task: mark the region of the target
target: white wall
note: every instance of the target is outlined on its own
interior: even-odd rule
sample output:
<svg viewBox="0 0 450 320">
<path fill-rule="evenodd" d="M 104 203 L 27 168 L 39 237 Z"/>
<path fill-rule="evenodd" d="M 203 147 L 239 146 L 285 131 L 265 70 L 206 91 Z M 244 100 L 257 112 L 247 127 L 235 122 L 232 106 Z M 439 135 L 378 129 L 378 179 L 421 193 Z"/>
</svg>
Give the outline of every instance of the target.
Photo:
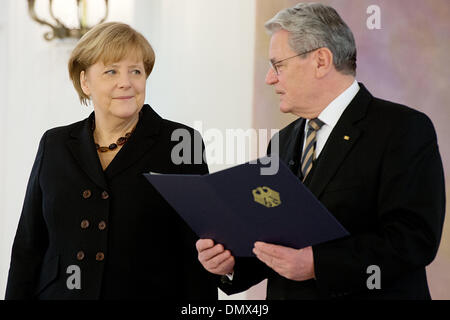
<svg viewBox="0 0 450 320">
<path fill-rule="evenodd" d="M 148 84 L 147 101 L 164 117 L 193 126 L 195 121 L 202 121 L 204 130 L 216 128 L 222 131 L 228 128 L 251 129 L 252 122 L 255 9 L 255 0 L 232 0 L 222 1 L 200 0 L 111 0 L 109 21 L 122 21 L 130 24 L 146 36 L 156 50 L 156 65 Z M 0 12 L 0 59 L 2 63 L 0 82 L 0 97 L 4 98 L 0 106 L 0 135 L 1 139 L 0 162 L 0 299 L 4 297 L 12 242 L 15 234 L 27 183 L 40 138 L 45 130 L 57 126 L 68 124 L 84 118 L 91 112 L 91 108 L 81 107 L 68 76 L 66 64 L 75 41 L 46 42 L 41 36 L 49 29 L 40 26 L 28 17 L 26 1 L 3 0 Z M 264 298 L 264 287 L 256 287 L 251 291 L 230 298 Z M 212 165 L 209 169 L 214 172 L 228 165 Z"/>
<path fill-rule="evenodd" d="M 136 14 L 135 24 L 137 29 L 147 37 L 156 51 L 156 62 L 154 70 L 150 77 L 147 96 L 149 102 L 157 112 L 164 117 L 193 126 L 195 121 L 202 121 L 204 130 L 215 128 L 224 132 L 228 128 L 251 128 L 252 121 L 254 50 L 255 0 L 232 0 L 222 1 L 200 0 L 135 0 Z M 209 166 L 212 172 L 228 166 L 217 164 Z"/>
<path fill-rule="evenodd" d="M 4 283 L 3 279 L 5 274 L 7 271 L 6 260 L 9 260 L 4 256 L 6 246 L 10 245 L 9 237 L 6 233 L 5 222 L 6 224 L 6 218 L 4 209 L 5 207 L 5 199 L 6 187 L 5 174 L 6 170 L 5 163 L 5 148 L 0 148 L 0 255 L 0 298 L 3 297 L 4 291 Z M 8 92 L 6 87 L 7 81 L 6 76 L 8 72 L 7 53 L 7 47 L 6 45 L 8 41 L 7 32 L 7 23 L 9 3 L 5 3 L 2 10 L 0 10 L 0 43 L 2 44 L 0 47 L 0 95 L 4 102 L 7 101 L 7 96 Z M 6 131 L 5 103 L 1 103 L 0 104 L 0 135 L 5 141 L 7 140 Z"/>
<path fill-rule="evenodd" d="M 241 128 L 245 130 L 252 127 L 255 27 L 255 0 L 232 0 L 222 1 L 200 0 L 135 0 L 135 27 L 148 38 L 156 52 L 156 64 L 149 81 L 147 99 L 154 109 L 164 117 L 193 126 L 196 121 L 202 121 L 203 132 L 212 128 L 220 130 L 225 138 L 226 129 Z M 244 293 L 228 296 L 220 291 L 220 299 L 264 299 L 266 281 Z M 210 171 L 214 172 L 232 166 L 228 164 L 209 164 Z M 205 141 L 207 149 L 209 141 Z"/>
</svg>

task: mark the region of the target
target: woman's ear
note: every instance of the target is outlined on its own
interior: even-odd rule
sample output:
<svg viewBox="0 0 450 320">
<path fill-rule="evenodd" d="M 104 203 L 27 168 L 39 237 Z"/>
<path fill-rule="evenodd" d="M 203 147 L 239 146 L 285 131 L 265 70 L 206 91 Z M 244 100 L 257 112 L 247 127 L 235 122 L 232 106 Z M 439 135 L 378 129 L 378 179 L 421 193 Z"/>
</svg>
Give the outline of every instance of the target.
<svg viewBox="0 0 450 320">
<path fill-rule="evenodd" d="M 334 67 L 333 59 L 333 55 L 331 51 L 327 48 L 320 48 L 315 52 L 316 70 L 316 75 L 319 79 L 327 75 Z"/>
<path fill-rule="evenodd" d="M 86 75 L 86 73 L 83 69 L 80 74 L 80 84 L 83 91 L 85 95 L 90 96 L 90 92 Z"/>
</svg>

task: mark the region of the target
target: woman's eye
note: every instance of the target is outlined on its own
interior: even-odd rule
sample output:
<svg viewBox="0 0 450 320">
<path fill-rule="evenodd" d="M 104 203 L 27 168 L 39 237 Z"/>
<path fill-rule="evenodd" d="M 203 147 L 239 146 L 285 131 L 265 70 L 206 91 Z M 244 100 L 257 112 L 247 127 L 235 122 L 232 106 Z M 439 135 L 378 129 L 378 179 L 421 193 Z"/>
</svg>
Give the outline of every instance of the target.
<svg viewBox="0 0 450 320">
<path fill-rule="evenodd" d="M 132 72 L 136 75 L 140 75 L 141 73 L 141 71 L 139 70 L 133 70 Z"/>
<path fill-rule="evenodd" d="M 112 75 L 116 74 L 116 71 L 114 70 L 109 70 L 105 72 L 105 74 L 109 74 Z"/>
</svg>

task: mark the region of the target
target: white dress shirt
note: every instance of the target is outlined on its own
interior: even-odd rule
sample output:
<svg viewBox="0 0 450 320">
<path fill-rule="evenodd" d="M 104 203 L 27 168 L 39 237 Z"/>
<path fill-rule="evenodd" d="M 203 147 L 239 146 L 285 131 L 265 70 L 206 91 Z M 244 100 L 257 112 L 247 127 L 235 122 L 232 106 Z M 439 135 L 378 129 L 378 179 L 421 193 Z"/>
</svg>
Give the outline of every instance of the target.
<svg viewBox="0 0 450 320">
<path fill-rule="evenodd" d="M 317 131 L 316 137 L 315 158 L 318 158 L 330 135 L 332 131 L 342 114 L 358 92 L 360 88 L 356 80 L 345 90 L 345 91 L 336 98 L 320 113 L 318 117 L 324 124 L 321 129 Z M 309 119 L 307 119 L 305 127 L 305 131 L 303 145 L 303 151 L 306 146 L 305 145 L 307 134 Z"/>
</svg>

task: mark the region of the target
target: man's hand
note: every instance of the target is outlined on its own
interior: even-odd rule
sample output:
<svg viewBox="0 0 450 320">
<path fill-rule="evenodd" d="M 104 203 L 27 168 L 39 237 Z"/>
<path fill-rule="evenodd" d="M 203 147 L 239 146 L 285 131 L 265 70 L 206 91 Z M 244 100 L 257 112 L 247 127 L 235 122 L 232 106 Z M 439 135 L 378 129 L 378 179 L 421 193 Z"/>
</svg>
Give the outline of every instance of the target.
<svg viewBox="0 0 450 320">
<path fill-rule="evenodd" d="M 214 245 L 214 241 L 210 239 L 201 239 L 197 241 L 196 246 L 198 253 L 198 259 L 204 268 L 211 273 L 218 275 L 225 275 L 233 272 L 235 261 L 229 250 L 225 250 L 222 244 Z"/>
<path fill-rule="evenodd" d="M 314 267 L 314 261 L 312 247 L 308 247 L 299 250 L 277 245 L 269 244 L 262 242 L 255 242 L 253 251 L 259 260 L 263 262 L 272 269 L 282 276 L 288 279 L 298 281 L 303 281 L 315 278 Z"/>
</svg>

